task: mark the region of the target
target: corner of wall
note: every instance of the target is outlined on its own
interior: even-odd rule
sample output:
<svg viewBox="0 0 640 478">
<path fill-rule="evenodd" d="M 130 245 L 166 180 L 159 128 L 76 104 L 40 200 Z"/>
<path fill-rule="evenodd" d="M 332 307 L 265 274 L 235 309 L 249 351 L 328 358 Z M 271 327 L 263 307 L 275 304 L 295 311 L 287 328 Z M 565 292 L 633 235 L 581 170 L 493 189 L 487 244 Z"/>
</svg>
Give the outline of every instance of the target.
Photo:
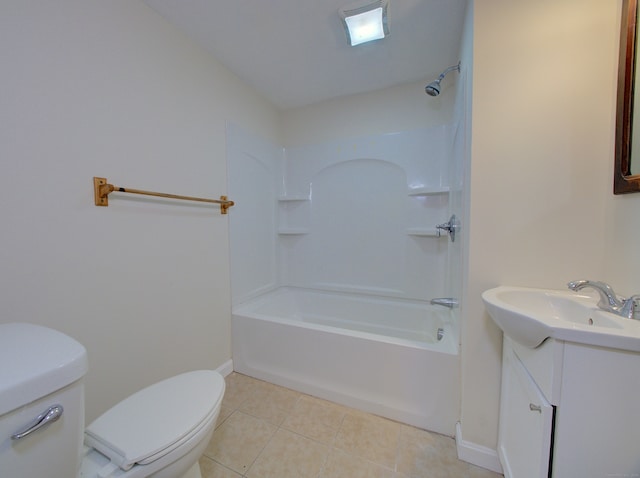
<svg viewBox="0 0 640 478">
<path fill-rule="evenodd" d="M 499 473 L 503 473 L 502 467 L 499 460 L 498 455 L 496 450 L 472 442 L 466 441 L 462 438 L 462 426 L 459 421 L 456 425 L 456 437 L 455 435 L 457 454 L 459 459 L 480 467 Z"/>
</svg>

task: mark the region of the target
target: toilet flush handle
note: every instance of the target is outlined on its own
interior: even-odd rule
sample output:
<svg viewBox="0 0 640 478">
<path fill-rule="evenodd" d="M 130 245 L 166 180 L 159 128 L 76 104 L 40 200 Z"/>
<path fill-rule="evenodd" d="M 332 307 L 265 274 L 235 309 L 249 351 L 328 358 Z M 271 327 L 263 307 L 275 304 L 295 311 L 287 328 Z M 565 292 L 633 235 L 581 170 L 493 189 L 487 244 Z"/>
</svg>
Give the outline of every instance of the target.
<svg viewBox="0 0 640 478">
<path fill-rule="evenodd" d="M 37 430 L 47 426 L 59 419 L 63 412 L 63 407 L 60 405 L 54 405 L 50 407 L 37 417 L 34 420 L 26 429 L 11 436 L 12 440 L 18 440 L 23 438 L 36 431 Z"/>
</svg>

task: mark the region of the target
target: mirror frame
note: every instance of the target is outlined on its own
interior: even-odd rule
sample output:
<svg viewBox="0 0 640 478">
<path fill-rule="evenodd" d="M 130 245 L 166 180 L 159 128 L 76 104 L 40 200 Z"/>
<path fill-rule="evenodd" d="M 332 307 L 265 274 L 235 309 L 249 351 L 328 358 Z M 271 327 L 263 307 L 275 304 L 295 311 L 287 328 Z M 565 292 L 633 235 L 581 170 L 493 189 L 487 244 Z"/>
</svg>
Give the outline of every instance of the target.
<svg viewBox="0 0 640 478">
<path fill-rule="evenodd" d="M 622 194 L 634 192 L 640 192 L 640 175 L 631 175 L 632 130 L 636 56 L 636 36 L 637 12 L 638 0 L 623 0 L 621 24 L 619 61 L 618 68 L 618 85 L 616 111 L 616 126 L 614 176 L 614 194 Z M 640 160 L 640 156 L 636 159 Z"/>
</svg>

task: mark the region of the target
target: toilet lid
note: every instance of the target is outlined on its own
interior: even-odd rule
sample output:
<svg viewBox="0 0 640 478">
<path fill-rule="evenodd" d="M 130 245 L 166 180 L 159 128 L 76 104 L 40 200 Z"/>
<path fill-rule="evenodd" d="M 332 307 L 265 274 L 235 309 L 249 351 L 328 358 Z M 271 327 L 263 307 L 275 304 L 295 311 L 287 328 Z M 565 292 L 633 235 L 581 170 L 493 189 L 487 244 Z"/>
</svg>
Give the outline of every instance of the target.
<svg viewBox="0 0 640 478">
<path fill-rule="evenodd" d="M 108 457 L 123 470 L 127 470 L 136 464 L 147 464 L 167 454 L 199 430 L 216 411 L 220 405 L 225 387 L 224 379 L 217 371 L 202 370 L 182 374 L 154 384 L 130 396 L 106 412 L 88 426 L 85 431 L 85 443 Z"/>
</svg>

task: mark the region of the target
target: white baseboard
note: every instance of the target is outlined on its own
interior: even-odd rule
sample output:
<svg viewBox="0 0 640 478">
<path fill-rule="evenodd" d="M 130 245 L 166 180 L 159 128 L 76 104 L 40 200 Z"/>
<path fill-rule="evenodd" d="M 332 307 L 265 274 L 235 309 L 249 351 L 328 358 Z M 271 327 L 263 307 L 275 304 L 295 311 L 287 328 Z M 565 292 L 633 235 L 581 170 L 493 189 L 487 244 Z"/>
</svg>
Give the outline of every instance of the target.
<svg viewBox="0 0 640 478">
<path fill-rule="evenodd" d="M 460 421 L 456 425 L 456 437 L 455 435 L 458 458 L 459 459 L 480 467 L 499 473 L 503 473 L 502 467 L 499 460 L 498 455 L 496 450 L 463 440 Z"/>
<path fill-rule="evenodd" d="M 232 359 L 230 359 L 224 363 L 219 367 L 216 369 L 224 378 L 233 372 L 233 363 Z"/>
</svg>

